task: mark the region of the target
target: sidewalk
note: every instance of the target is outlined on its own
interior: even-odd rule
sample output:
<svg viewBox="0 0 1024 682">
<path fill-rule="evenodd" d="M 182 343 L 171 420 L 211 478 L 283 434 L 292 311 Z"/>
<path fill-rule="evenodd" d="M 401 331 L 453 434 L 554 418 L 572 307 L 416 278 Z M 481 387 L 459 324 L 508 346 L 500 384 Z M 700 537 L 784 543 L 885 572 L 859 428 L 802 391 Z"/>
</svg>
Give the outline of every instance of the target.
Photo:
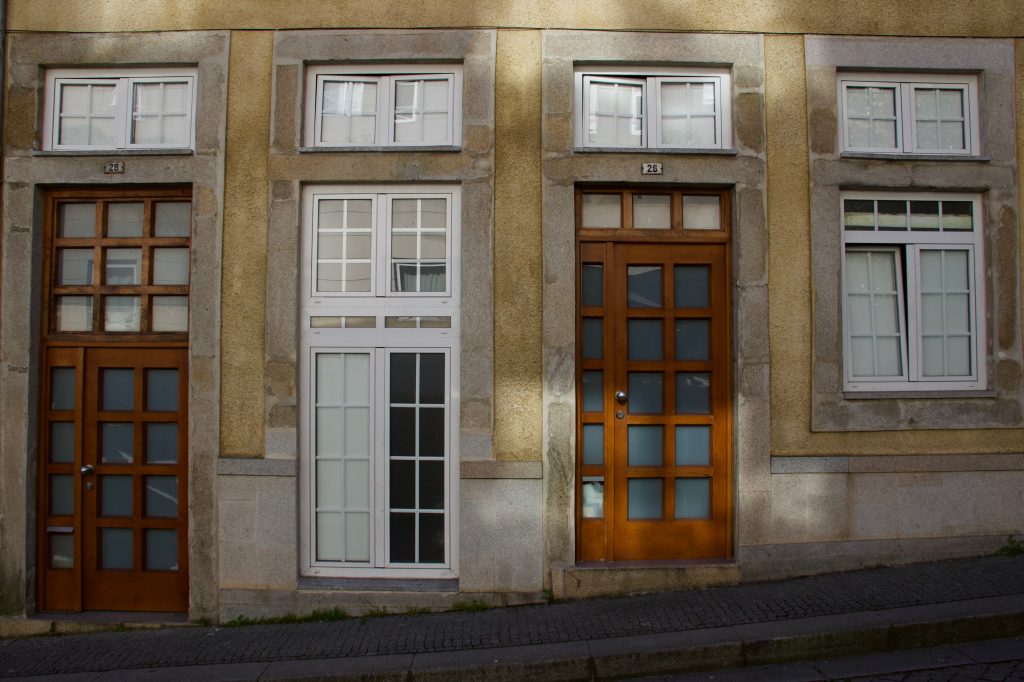
<svg viewBox="0 0 1024 682">
<path fill-rule="evenodd" d="M 233 627 L 197 627 L 1 640 L 0 677 L 59 675 L 71 680 L 177 679 L 464 680 L 526 679 L 535 680 L 609 679 L 714 668 L 771 664 L 800 659 L 919 647 L 1024 634 L 1024 556 L 976 558 L 834 574 L 775 582 L 613 599 L 601 599 L 470 612 L 386 616 L 319 623 Z"/>
</svg>

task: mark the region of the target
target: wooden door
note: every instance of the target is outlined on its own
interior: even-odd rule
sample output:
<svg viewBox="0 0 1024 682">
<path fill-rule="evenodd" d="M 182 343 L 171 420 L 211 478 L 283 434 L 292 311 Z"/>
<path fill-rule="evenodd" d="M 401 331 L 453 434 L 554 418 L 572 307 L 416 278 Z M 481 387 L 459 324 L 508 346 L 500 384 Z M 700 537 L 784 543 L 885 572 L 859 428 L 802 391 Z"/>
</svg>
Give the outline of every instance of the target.
<svg viewBox="0 0 1024 682">
<path fill-rule="evenodd" d="M 606 560 L 624 561 L 723 558 L 731 555 L 732 492 L 731 467 L 731 353 L 728 243 L 670 243 L 661 235 L 656 243 L 643 243 L 637 232 L 631 241 L 580 242 L 579 377 L 578 558 L 583 561 Z"/>
</svg>

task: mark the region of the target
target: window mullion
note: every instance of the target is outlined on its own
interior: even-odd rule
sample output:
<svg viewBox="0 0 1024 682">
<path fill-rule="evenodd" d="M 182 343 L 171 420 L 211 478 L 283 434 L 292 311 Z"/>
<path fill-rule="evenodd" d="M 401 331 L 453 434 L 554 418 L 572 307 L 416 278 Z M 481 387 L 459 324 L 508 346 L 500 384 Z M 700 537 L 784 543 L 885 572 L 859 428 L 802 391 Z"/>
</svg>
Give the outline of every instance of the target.
<svg viewBox="0 0 1024 682">
<path fill-rule="evenodd" d="M 115 121 L 115 147 L 120 148 L 126 148 L 130 146 L 132 121 L 132 78 L 119 78 L 115 86 L 115 102 L 116 106 Z"/>
<path fill-rule="evenodd" d="M 389 504 L 388 484 L 390 479 L 388 456 L 391 447 L 389 430 L 390 418 L 389 404 L 390 400 L 390 353 L 386 348 L 378 347 L 370 350 L 373 367 L 374 380 L 371 392 L 374 408 L 373 420 L 375 433 L 383 434 L 379 443 L 375 443 L 370 453 L 372 489 L 371 493 L 372 525 L 374 553 L 372 559 L 372 565 L 377 568 L 382 568 L 390 564 L 387 538 L 391 535 L 387 511 Z M 375 389 L 382 386 L 382 390 Z"/>
<path fill-rule="evenodd" d="M 921 364 L 922 345 L 920 311 L 921 290 L 919 261 L 920 255 L 920 246 L 906 244 L 905 266 L 907 270 L 906 278 L 907 282 L 906 302 L 907 334 L 907 376 L 909 380 L 915 382 L 920 381 L 922 377 Z"/>
<path fill-rule="evenodd" d="M 396 104 L 395 88 L 394 79 L 388 75 L 379 77 L 377 108 L 378 112 L 377 131 L 379 145 L 385 146 L 394 145 Z"/>
</svg>

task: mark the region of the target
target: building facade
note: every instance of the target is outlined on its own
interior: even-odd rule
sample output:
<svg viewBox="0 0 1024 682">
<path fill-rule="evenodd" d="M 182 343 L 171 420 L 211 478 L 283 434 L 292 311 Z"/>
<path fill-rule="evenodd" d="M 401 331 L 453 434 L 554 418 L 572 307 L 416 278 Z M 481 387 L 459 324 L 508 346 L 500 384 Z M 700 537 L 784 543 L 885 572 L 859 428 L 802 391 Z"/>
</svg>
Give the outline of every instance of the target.
<svg viewBox="0 0 1024 682">
<path fill-rule="evenodd" d="M 444 2 L 414 9 L 401 3 L 113 2 L 6 2 L 0 324 L 0 603 L 5 613 L 95 610 L 175 611 L 214 620 L 344 609 L 446 608 L 471 599 L 500 604 L 726 583 L 991 552 L 1024 527 L 1020 174 L 1024 112 L 1024 22 L 1011 1 L 892 4 L 863 0 L 837 8 L 797 2 L 651 3 L 642 13 L 612 0 L 578 4 Z"/>
</svg>

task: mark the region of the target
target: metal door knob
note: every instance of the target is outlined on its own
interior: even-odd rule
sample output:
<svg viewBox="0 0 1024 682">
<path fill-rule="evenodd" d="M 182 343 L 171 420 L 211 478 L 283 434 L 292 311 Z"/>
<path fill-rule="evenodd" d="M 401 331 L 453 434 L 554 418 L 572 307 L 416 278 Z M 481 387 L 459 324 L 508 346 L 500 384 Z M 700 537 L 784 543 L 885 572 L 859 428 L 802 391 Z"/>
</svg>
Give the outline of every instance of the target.
<svg viewBox="0 0 1024 682">
<path fill-rule="evenodd" d="M 621 404 L 625 404 L 627 400 L 627 395 L 624 391 L 620 390 L 615 393 L 615 398 L 617 402 Z"/>
<path fill-rule="evenodd" d="M 94 465 L 88 464 L 81 467 L 80 471 L 83 475 L 90 474 L 94 473 Z"/>
</svg>

